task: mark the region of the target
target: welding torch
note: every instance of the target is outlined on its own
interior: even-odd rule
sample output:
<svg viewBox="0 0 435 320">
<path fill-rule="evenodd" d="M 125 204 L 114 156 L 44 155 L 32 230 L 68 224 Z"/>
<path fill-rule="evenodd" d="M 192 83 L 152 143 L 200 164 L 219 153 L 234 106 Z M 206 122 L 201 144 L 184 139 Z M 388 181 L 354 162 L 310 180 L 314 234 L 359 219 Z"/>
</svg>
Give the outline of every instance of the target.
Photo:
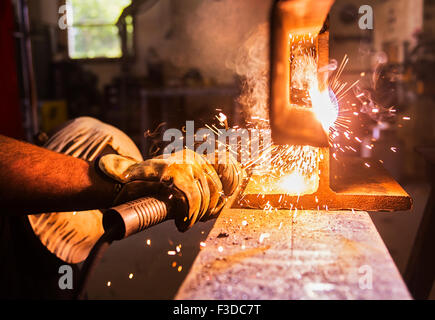
<svg viewBox="0 0 435 320">
<path fill-rule="evenodd" d="M 102 210 L 103 216 L 103 223 L 104 233 L 95 244 L 84 263 L 79 281 L 76 299 L 83 299 L 87 284 L 98 262 L 113 241 L 120 240 L 126 238 L 174 217 L 176 211 L 186 209 L 187 203 L 184 196 L 177 194 L 177 197 L 172 194 L 168 196 L 144 197 L 118 205 L 108 209 Z"/>
<path fill-rule="evenodd" d="M 188 211 L 188 203 L 185 196 L 182 192 L 174 190 L 168 191 L 161 189 L 157 190 L 153 196 L 149 196 L 130 201 L 110 208 L 102 210 L 103 216 L 103 227 L 106 233 L 111 233 L 114 240 L 121 240 L 167 220 L 173 219 L 176 212 L 184 212 Z"/>
</svg>

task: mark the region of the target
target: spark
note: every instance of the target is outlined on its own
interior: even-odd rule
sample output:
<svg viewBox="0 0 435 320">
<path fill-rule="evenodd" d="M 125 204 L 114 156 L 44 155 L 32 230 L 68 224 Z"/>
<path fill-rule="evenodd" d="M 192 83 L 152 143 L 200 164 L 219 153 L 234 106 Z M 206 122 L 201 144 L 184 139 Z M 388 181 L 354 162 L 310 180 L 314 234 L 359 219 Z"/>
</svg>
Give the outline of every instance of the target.
<svg viewBox="0 0 435 320">
<path fill-rule="evenodd" d="M 225 126 L 225 128 L 228 128 L 227 116 L 221 112 L 220 112 L 218 116 L 216 116 L 217 119 L 221 125 Z"/>
<path fill-rule="evenodd" d="M 268 233 L 262 233 L 259 238 L 259 243 L 262 243 L 264 240 L 265 239 L 270 237 L 270 234 Z"/>
</svg>

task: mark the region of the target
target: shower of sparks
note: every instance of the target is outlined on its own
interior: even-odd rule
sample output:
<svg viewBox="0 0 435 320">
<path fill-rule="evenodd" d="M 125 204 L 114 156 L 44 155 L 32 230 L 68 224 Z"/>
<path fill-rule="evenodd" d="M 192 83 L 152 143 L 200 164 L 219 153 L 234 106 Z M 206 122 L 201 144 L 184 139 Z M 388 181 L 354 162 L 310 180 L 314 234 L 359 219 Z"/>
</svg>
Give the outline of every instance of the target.
<svg viewBox="0 0 435 320">
<path fill-rule="evenodd" d="M 277 181 L 280 188 L 288 194 L 296 195 L 313 193 L 317 190 L 319 178 L 318 173 L 319 150 L 320 149 L 308 146 L 274 146 L 272 149 L 272 158 L 267 169 L 268 173 L 264 178 L 273 181 Z M 264 180 L 263 189 L 263 193 L 267 194 L 269 190 L 270 184 L 267 184 Z"/>
<path fill-rule="evenodd" d="M 290 96 L 291 104 L 300 107 L 311 107 L 316 116 L 326 132 L 330 132 L 332 126 L 336 123 L 339 113 L 338 102 L 333 93 L 328 87 L 322 89 L 320 79 L 325 76 L 327 69 L 322 74 L 318 74 L 316 47 L 314 43 L 314 38 L 310 35 L 290 35 L 289 39 L 290 51 L 290 65 L 291 71 Z M 287 145 L 289 146 L 267 146 L 271 159 L 267 161 L 260 155 L 261 160 L 254 163 L 262 162 L 263 170 L 262 178 L 273 181 L 278 181 L 279 188 L 289 195 L 300 195 L 313 193 L 318 189 L 319 177 L 318 165 L 320 156 L 320 149 L 308 146 Z M 334 79 L 333 84 L 341 96 L 345 95 L 348 89 L 345 85 L 340 85 Z M 267 194 L 270 186 L 266 181 L 259 181 L 263 188 L 262 193 Z M 252 119 L 253 123 L 258 123 L 260 119 Z M 343 66 L 337 72 L 342 73 Z M 274 208 L 263 208 L 268 211 Z"/>
<path fill-rule="evenodd" d="M 358 120 L 360 113 L 370 112 L 378 115 L 386 109 L 380 106 L 373 106 L 366 100 L 362 100 L 360 105 L 354 102 L 353 98 L 364 99 L 366 94 L 358 88 L 359 79 L 352 83 L 342 82 L 341 77 L 349 60 L 346 54 L 339 65 L 333 63 L 318 70 L 317 63 L 316 51 L 312 37 L 290 36 L 290 43 L 292 47 L 290 61 L 292 65 L 290 88 L 297 93 L 292 93 L 295 103 L 299 106 L 311 107 L 324 128 L 329 134 L 329 142 L 332 158 L 338 161 L 340 153 L 359 153 L 359 148 L 352 144 L 357 143 L 363 148 L 370 150 L 374 149 L 374 144 L 362 138 L 355 135 L 351 128 L 352 123 Z M 279 188 L 289 195 L 301 195 L 314 193 L 318 189 L 319 177 L 319 161 L 321 156 L 320 149 L 308 146 L 286 146 L 264 145 L 263 150 L 256 159 L 244 165 L 245 168 L 255 167 L 261 178 L 258 184 L 259 194 L 268 194 L 270 187 L 267 181 L 275 181 Z M 259 127 L 269 127 L 269 120 L 258 117 L 252 117 L 250 123 Z M 388 113 L 394 115 L 396 109 L 392 108 L 387 109 Z M 269 204 L 262 209 L 269 211 L 274 211 Z M 397 147 L 391 146 L 391 152 L 397 152 Z M 345 138 L 346 144 L 339 140 L 340 136 Z M 322 88 L 322 82 L 328 83 L 326 88 Z M 364 163 L 365 168 L 370 168 L 370 163 Z M 323 204 L 319 203 L 319 208 L 326 208 Z M 266 151 L 270 154 L 270 158 L 265 157 Z M 366 73 L 361 73 L 360 77 L 365 77 Z M 406 116 L 402 120 L 409 120 L 410 118 Z M 332 71 L 330 76 L 327 71 Z"/>
</svg>

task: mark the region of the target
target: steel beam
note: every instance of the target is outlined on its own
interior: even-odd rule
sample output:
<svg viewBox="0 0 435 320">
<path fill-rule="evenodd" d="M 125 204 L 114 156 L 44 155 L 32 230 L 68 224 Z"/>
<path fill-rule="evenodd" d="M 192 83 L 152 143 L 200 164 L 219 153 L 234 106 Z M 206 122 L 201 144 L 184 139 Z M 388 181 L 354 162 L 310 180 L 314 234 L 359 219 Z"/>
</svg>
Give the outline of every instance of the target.
<svg viewBox="0 0 435 320">
<path fill-rule="evenodd" d="M 367 213 L 363 212 L 340 212 L 280 210 L 269 212 L 263 210 L 235 209 L 227 209 L 220 216 L 175 298 L 180 299 L 411 299 L 411 297 L 393 261 Z"/>
<path fill-rule="evenodd" d="M 242 196 L 233 207 L 258 209 L 268 206 L 276 208 L 289 209 L 294 208 L 316 210 L 350 210 L 375 211 L 400 211 L 409 210 L 412 206 L 412 199 L 406 192 L 390 175 L 378 161 L 352 157 L 339 162 L 330 160 L 328 148 L 321 148 L 323 160 L 319 161 L 320 181 L 316 193 L 304 195 L 290 195 L 278 187 L 273 179 L 266 176 L 251 176 Z"/>
</svg>

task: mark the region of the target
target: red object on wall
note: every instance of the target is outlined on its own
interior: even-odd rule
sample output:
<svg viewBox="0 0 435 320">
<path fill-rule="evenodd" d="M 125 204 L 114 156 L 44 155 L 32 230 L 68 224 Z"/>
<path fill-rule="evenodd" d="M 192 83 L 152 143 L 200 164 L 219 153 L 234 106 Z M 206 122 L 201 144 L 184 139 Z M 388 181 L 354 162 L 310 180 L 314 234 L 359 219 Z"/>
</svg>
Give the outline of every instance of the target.
<svg viewBox="0 0 435 320">
<path fill-rule="evenodd" d="M 17 73 L 14 41 L 13 34 L 14 30 L 13 11 L 11 0 L 0 0 L 0 86 L 0 134 L 20 139 L 24 137 L 20 107 Z"/>
</svg>

